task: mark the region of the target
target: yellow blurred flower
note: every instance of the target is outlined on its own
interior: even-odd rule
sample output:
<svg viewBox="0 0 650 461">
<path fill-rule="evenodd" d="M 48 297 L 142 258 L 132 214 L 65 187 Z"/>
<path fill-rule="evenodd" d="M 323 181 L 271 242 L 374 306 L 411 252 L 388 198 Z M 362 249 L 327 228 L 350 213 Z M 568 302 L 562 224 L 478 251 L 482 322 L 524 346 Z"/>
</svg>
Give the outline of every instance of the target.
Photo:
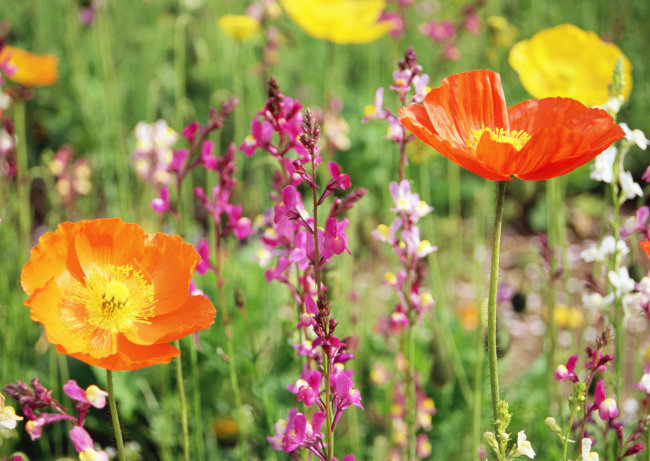
<svg viewBox="0 0 650 461">
<path fill-rule="evenodd" d="M 623 95 L 626 100 L 632 88 L 631 63 L 616 45 L 602 41 L 594 32 L 586 31 L 570 24 L 565 24 L 540 31 L 531 38 L 515 44 L 510 52 L 509 63 L 517 72 L 524 87 L 534 98 L 541 98 L 559 96 L 576 99 L 588 106 L 604 105 L 609 99 L 608 85 L 613 82 L 613 72 L 617 61 L 622 58 L 623 68 Z"/>
<path fill-rule="evenodd" d="M 584 323 L 584 314 L 579 310 L 574 307 L 570 307 L 565 305 L 556 305 L 554 311 L 554 321 L 560 328 L 579 329 Z"/>
<path fill-rule="evenodd" d="M 352 44 L 367 43 L 375 40 L 387 33 L 394 26 L 390 20 L 378 21 L 385 6 L 385 0 L 279 0 L 282 6 L 293 21 L 308 34 L 318 39 L 322 39 L 341 44 Z"/>
<path fill-rule="evenodd" d="M 42 55 L 33 53 L 11 46 L 4 46 L 0 52 L 0 62 L 8 58 L 10 66 L 14 68 L 15 72 L 7 77 L 11 80 L 19 84 L 30 87 L 47 86 L 54 84 L 57 80 L 58 76 L 57 69 L 58 59 L 56 56 L 48 54 Z"/>
<path fill-rule="evenodd" d="M 256 19 L 247 15 L 237 15 L 227 14 L 219 18 L 218 23 L 219 28 L 236 40 L 241 41 L 246 40 L 255 34 L 260 28 L 260 22 Z"/>
</svg>

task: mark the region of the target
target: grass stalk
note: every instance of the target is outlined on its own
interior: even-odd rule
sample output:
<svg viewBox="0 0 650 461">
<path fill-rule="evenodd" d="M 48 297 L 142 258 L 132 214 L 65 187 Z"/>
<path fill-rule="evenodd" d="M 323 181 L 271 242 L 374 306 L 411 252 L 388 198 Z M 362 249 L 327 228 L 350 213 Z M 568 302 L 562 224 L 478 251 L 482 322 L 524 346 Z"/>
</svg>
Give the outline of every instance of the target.
<svg viewBox="0 0 650 461">
<path fill-rule="evenodd" d="M 31 245 L 31 228 L 29 190 L 28 158 L 26 132 L 26 124 L 25 101 L 19 98 L 15 101 L 14 108 L 14 114 L 15 132 L 17 140 L 16 147 L 16 185 L 18 200 L 18 220 L 19 238 L 23 251 L 27 251 Z"/>
</svg>

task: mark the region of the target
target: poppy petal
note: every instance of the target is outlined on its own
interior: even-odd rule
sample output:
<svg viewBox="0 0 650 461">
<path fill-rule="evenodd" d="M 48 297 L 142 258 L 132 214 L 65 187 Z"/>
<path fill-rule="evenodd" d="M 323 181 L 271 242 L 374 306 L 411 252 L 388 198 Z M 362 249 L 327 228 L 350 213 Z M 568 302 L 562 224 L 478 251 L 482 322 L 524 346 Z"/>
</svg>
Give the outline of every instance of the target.
<svg viewBox="0 0 650 461">
<path fill-rule="evenodd" d="M 455 74 L 444 79 L 441 86 L 430 91 L 425 98 L 423 103 L 436 133 L 442 138 L 448 141 L 455 147 L 459 149 L 466 149 L 467 140 L 472 136 L 472 129 L 480 129 L 484 127 L 494 130 L 499 128 L 509 130 L 507 108 L 499 74 L 490 71 L 477 70 L 469 72 Z"/>
<path fill-rule="evenodd" d="M 118 336 L 117 341 L 117 352 L 106 357 L 98 358 L 89 354 L 81 353 L 71 353 L 65 349 L 62 345 L 57 345 L 57 351 L 71 356 L 91 365 L 114 371 L 118 371 L 133 370 L 161 363 L 168 363 L 172 358 L 180 355 L 180 351 L 175 347 L 166 343 L 145 346 L 133 344 L 124 337 Z"/>
<path fill-rule="evenodd" d="M 46 282 L 53 278 L 57 279 L 59 284 L 63 285 L 71 281 L 66 279 L 74 278 L 81 281 L 84 275 L 76 257 L 76 253 L 70 249 L 73 238 L 73 223 L 66 222 L 59 225 L 56 232 L 49 232 L 41 236 L 37 245 L 32 248 L 29 261 L 24 266 L 21 275 L 21 285 L 24 291 L 30 296 L 37 289 L 44 286 Z"/>
<path fill-rule="evenodd" d="M 159 233 L 147 236 L 144 249 L 144 254 L 141 260 L 141 266 L 151 279 L 156 295 L 156 304 L 153 315 L 160 316 L 179 309 L 186 301 L 189 294 L 191 276 L 200 259 L 200 257 L 192 245 L 183 242 L 180 236 Z M 178 276 L 184 274 L 183 278 Z"/>
<path fill-rule="evenodd" d="M 74 247 L 80 264 L 85 274 L 89 274 L 93 268 L 108 265 L 121 266 L 129 264 L 133 265 L 135 261 L 141 259 L 143 253 L 144 231 L 138 225 L 126 223 L 119 218 L 109 218 L 84 221 L 75 236 Z"/>
<path fill-rule="evenodd" d="M 412 104 L 399 110 L 400 122 L 418 138 L 431 146 L 443 155 L 460 166 L 478 175 L 491 180 L 499 180 L 510 179 L 509 177 L 499 174 L 487 165 L 482 164 L 464 150 L 455 148 L 447 141 L 439 136 L 432 125 L 427 112 L 423 105 Z"/>
<path fill-rule="evenodd" d="M 147 323 L 141 323 L 137 325 L 137 330 L 132 332 L 124 332 L 125 337 L 136 344 L 146 345 L 176 340 L 188 335 L 198 330 L 208 329 L 213 323 L 216 312 L 214 306 L 206 297 L 201 295 L 187 297 L 187 301 L 176 310 L 168 314 L 159 316 Z"/>
</svg>

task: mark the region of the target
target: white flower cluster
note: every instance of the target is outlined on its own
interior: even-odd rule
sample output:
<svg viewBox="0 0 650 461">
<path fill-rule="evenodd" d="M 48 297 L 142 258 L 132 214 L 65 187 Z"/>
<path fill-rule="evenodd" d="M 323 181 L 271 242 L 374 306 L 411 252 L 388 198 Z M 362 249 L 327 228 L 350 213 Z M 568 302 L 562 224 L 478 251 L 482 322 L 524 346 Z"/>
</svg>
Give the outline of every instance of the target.
<svg viewBox="0 0 650 461">
<path fill-rule="evenodd" d="M 646 151 L 649 141 L 640 129 L 631 130 L 624 122 L 619 125 L 623 130 L 626 136 L 620 148 L 616 146 L 611 146 L 596 157 L 591 167 L 590 177 L 595 180 L 611 184 L 617 171 L 618 171 L 618 185 L 620 192 L 619 201 L 623 202 L 634 198 L 643 196 L 643 192 L 639 184 L 635 182 L 630 172 L 624 169 L 624 161 L 625 155 L 634 144 L 641 149 Z M 615 167 L 618 160 L 618 168 Z"/>
</svg>

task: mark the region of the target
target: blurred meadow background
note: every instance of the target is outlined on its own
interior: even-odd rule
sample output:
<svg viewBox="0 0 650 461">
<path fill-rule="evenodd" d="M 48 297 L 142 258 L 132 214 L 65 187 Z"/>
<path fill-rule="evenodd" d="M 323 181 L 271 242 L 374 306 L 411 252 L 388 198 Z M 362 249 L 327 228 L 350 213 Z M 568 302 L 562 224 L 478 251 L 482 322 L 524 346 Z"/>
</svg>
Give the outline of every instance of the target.
<svg viewBox="0 0 650 461">
<path fill-rule="evenodd" d="M 358 460 L 385 460 L 399 443 L 399 430 L 392 422 L 395 357 L 400 341 L 381 329 L 383 319 L 391 316 L 397 300 L 384 275 L 398 264 L 389 248 L 372 238 L 372 230 L 392 219 L 388 182 L 398 180 L 399 150 L 386 137 L 387 124 L 380 120 L 361 122 L 379 87 L 385 87 L 383 106 L 396 113 L 401 104 L 390 88 L 398 62 L 411 45 L 433 88 L 448 74 L 486 68 L 500 73 L 509 107 L 530 97 L 507 60 L 511 46 L 543 29 L 569 22 L 617 45 L 632 63 L 633 90 L 616 117 L 633 128 L 650 131 L 648 60 L 650 3 L 645 0 L 548 2 L 528 0 L 414 0 L 411 5 L 388 1 L 386 10 L 402 14 L 405 29 L 400 37 L 384 36 L 365 44 L 338 44 L 308 36 L 275 2 L 256 2 L 256 7 L 272 9 L 252 35 L 237 37 L 217 23 L 226 14 L 242 15 L 255 2 L 242 0 L 3 0 L 0 4 L 0 32 L 11 46 L 58 57 L 58 80 L 51 86 L 22 89 L 27 101 L 0 109 L 16 121 L 17 148 L 26 151 L 29 205 L 26 211 L 18 197 L 15 178 L 0 176 L 0 385 L 37 378 L 66 406 L 61 386 L 70 376 L 82 386 L 106 386 L 103 371 L 57 353 L 45 338 L 42 326 L 31 320 L 19 282 L 21 270 L 39 236 L 65 221 L 117 216 L 140 225 L 148 232 L 180 233 L 193 245 L 210 234 L 210 222 L 192 194 L 193 187 L 214 185 L 210 170 L 194 170 L 180 193 L 186 218 L 180 226 L 149 207 L 158 190 L 139 178 L 135 167 L 136 125 L 164 120 L 178 134 L 192 121 L 206 123 L 210 110 L 237 96 L 240 103 L 211 138 L 218 156 L 234 142 L 238 147 L 251 132 L 251 120 L 267 100 L 268 78 L 274 76 L 282 92 L 314 111 L 322 126 L 321 151 L 324 161 L 335 161 L 366 194 L 348 214 L 348 256 L 345 252 L 326 272 L 328 295 L 341 337 L 349 337 L 355 381 L 365 409 L 352 408 L 341 421 L 336 437 L 338 457 L 353 451 Z M 490 450 L 481 434 L 491 428 L 487 363 L 483 364 L 481 307 L 486 297 L 495 184 L 459 168 L 421 142 L 407 147 L 408 165 L 405 172 L 413 190 L 435 210 L 420 221 L 420 234 L 439 249 L 428 257 L 424 284 L 437 303 L 414 328 L 414 359 L 423 391 L 436 404 L 428 430 L 420 429 L 431 449 L 421 459 L 484 459 Z M 292 347 L 298 340 L 292 298 L 279 282 L 266 283 L 256 218 L 274 205 L 269 198 L 274 162 L 262 151 L 248 158 L 237 149 L 234 199 L 254 224 L 255 233 L 242 240 L 228 239 L 224 248 L 225 303 L 232 321 L 233 351 L 226 348 L 224 324 L 218 313 L 214 326 L 201 333 L 193 377 L 188 366 L 192 342 L 182 342 L 192 437 L 202 438 L 203 449 L 191 459 L 242 459 L 242 443 L 248 459 L 302 459 L 271 449 L 266 437 L 274 433 L 273 424 L 297 404 L 286 386 L 296 381 L 303 364 Z M 588 165 L 559 180 L 563 205 L 563 226 L 556 243 L 563 248 L 563 274 L 557 281 L 557 363 L 550 367 L 545 352 L 549 283 L 539 234 L 549 232 L 547 183 L 514 179 L 508 185 L 502 248 L 502 285 L 512 293 L 499 305 L 498 336 L 504 397 L 510 402 L 512 434 L 524 429 L 540 460 L 562 460 L 562 443 L 543 420 L 552 415 L 566 427 L 568 386 L 553 379 L 554 366 L 579 353 L 600 334 L 605 322 L 581 303 L 588 270 L 578 254 L 607 234 L 612 199 L 609 185 L 591 179 Z M 173 372 L 163 364 L 139 370 L 115 373 L 117 398 L 130 460 L 180 459 L 179 409 Z M 650 358 L 648 320 L 641 316 L 626 331 L 625 388 L 617 390 L 618 406 L 628 432 L 647 408 L 647 394 L 634 388 Z M 46 427 L 41 438 L 33 443 L 20 423 L 16 431 L 1 431 L 0 458 L 18 451 L 37 461 L 76 456 L 62 422 Z M 83 159 L 85 185 L 71 194 L 51 166 L 61 148 L 73 153 L 68 167 Z M 91 411 L 85 427 L 102 447 L 114 444 L 108 409 Z M 455 37 L 438 42 L 420 30 L 428 21 L 452 21 Z M 646 151 L 633 147 L 625 164 L 638 183 L 649 162 Z M 629 273 L 639 281 L 650 265 L 633 244 Z M 214 273 L 194 276 L 195 284 L 218 305 Z M 229 368 L 230 353 L 234 354 L 243 410 L 238 415 Z M 622 219 L 633 215 L 646 199 L 638 197 L 623 204 Z M 30 243 L 19 233 L 18 215 L 29 212 Z M 600 446 L 603 459 L 617 459 L 612 448 Z M 200 387 L 200 402 L 192 402 L 194 387 Z M 572 445 L 571 460 L 579 457 L 579 445 Z M 474 405 L 477 388 L 482 394 L 482 405 Z M 476 24 L 467 25 L 468 11 L 475 15 Z M 648 459 L 646 450 L 636 459 Z"/>
</svg>

